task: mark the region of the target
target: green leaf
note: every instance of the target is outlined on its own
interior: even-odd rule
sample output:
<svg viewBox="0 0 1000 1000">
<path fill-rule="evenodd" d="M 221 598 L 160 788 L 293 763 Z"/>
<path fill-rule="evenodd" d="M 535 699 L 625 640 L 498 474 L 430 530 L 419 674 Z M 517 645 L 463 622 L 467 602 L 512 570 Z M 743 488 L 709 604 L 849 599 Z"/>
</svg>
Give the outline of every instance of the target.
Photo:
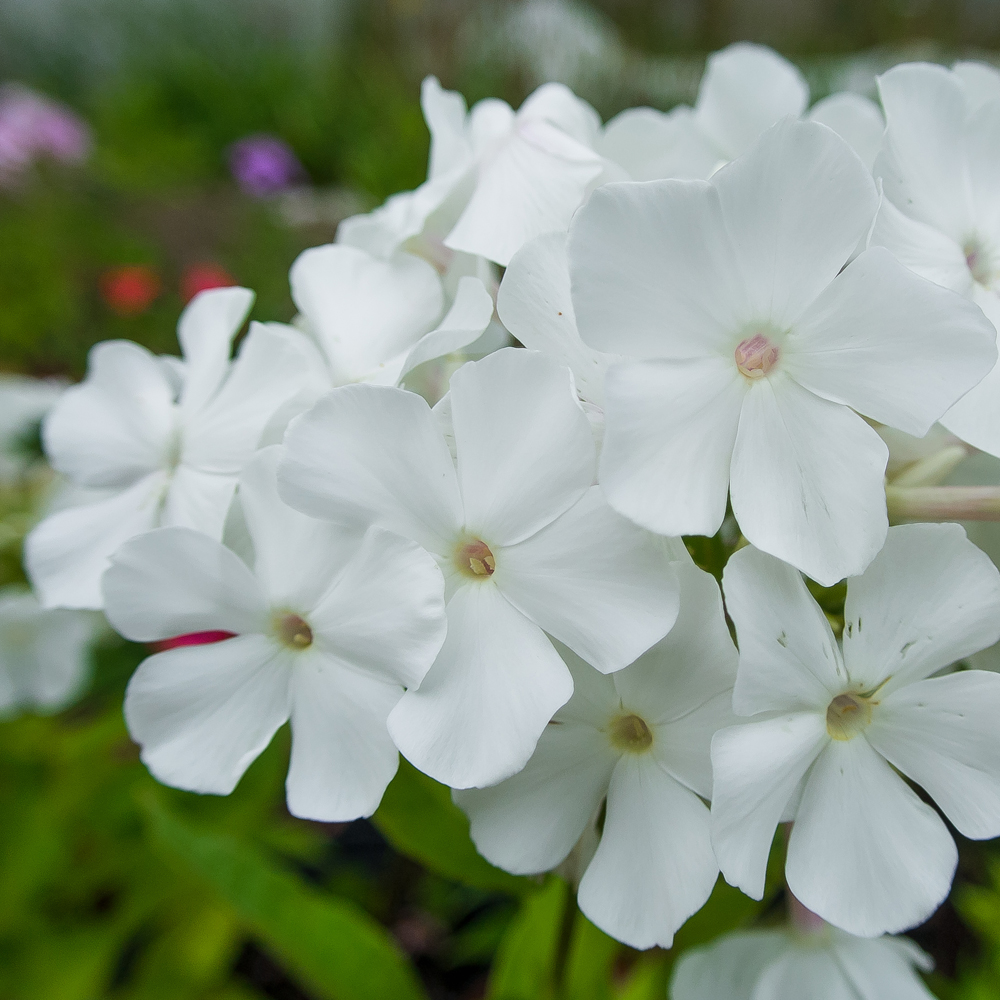
<svg viewBox="0 0 1000 1000">
<path fill-rule="evenodd" d="M 577 911 L 565 977 L 565 996 L 574 1000 L 611 1000 L 611 977 L 615 960 L 622 950 L 622 945 L 592 924 L 581 912 Z"/>
<path fill-rule="evenodd" d="M 511 875 L 493 866 L 478 854 L 470 837 L 468 817 L 452 802 L 449 789 L 420 772 L 402 758 L 399 771 L 387 789 L 381 804 L 372 821 L 396 849 L 419 862 L 430 871 L 454 881 L 480 889 L 520 896 L 533 891 L 537 886 L 531 880 Z"/>
<path fill-rule="evenodd" d="M 558 878 L 551 878 L 543 888 L 525 901 L 500 943 L 491 972 L 486 1000 L 552 1000 L 554 993 L 553 973 L 560 944 L 562 923 L 568 901 L 575 907 L 575 902 L 565 882 Z"/>
<path fill-rule="evenodd" d="M 201 830 L 172 814 L 151 798 L 144 803 L 154 838 L 214 888 L 240 915 L 272 950 L 318 997 L 342 1000 L 423 1000 L 427 996 L 411 966 L 381 925 L 353 903 L 319 893 L 270 861 L 255 848 L 230 836 Z"/>
</svg>

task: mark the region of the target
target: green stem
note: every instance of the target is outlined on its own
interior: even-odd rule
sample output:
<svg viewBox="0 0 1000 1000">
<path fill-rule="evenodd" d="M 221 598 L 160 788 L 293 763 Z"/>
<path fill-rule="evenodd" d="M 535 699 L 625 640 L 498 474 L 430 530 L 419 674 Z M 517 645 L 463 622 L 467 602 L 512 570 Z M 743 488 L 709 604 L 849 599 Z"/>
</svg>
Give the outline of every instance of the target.
<svg viewBox="0 0 1000 1000">
<path fill-rule="evenodd" d="M 565 995 L 566 975 L 577 911 L 576 891 L 568 881 L 565 885 L 565 891 L 559 931 L 553 963 L 553 979 L 554 997 L 561 998 Z"/>
<path fill-rule="evenodd" d="M 1000 521 L 1000 486 L 889 486 L 885 487 L 889 520 L 894 523 L 902 521 L 962 521 L 973 520 Z"/>
</svg>

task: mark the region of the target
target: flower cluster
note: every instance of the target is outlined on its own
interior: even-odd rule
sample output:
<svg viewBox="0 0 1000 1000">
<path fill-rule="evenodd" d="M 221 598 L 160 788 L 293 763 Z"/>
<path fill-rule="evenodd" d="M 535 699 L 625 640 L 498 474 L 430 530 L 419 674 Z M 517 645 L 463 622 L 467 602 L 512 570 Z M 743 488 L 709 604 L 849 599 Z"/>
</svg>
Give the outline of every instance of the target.
<svg viewBox="0 0 1000 1000">
<path fill-rule="evenodd" d="M 453 790 L 481 854 L 516 874 L 560 869 L 577 882 L 580 908 L 597 925 L 633 947 L 669 946 L 680 925 L 706 902 L 719 875 L 760 899 L 775 828 L 787 823 L 787 890 L 818 928 L 733 937 L 678 967 L 674 996 L 805 996 L 809 979 L 841 975 L 844 996 L 920 996 L 923 955 L 903 941 L 868 941 L 921 923 L 949 894 L 957 848 L 937 809 L 967 838 L 1000 836 L 1000 675 L 963 668 L 962 660 L 1000 639 L 1000 573 L 957 524 L 888 525 L 885 481 L 889 433 L 924 437 L 938 421 L 967 444 L 1000 456 L 996 327 L 1000 317 L 1000 74 L 978 64 L 898 66 L 879 80 L 881 104 L 839 93 L 809 109 L 809 89 L 794 67 L 763 48 L 739 44 L 711 57 L 694 108 L 628 110 L 607 124 L 563 85 L 544 84 L 516 111 L 498 99 L 467 106 L 430 77 L 421 95 L 432 144 L 426 183 L 341 226 L 336 244 L 307 250 L 290 269 L 295 323 L 252 323 L 234 358 L 230 352 L 253 301 L 245 288 L 202 291 L 180 317 L 181 358 L 156 357 L 127 341 L 97 345 L 85 380 L 62 395 L 43 425 L 50 463 L 76 486 L 75 500 L 36 526 L 25 547 L 29 576 L 48 607 L 101 609 L 125 637 L 162 644 L 131 678 L 124 713 L 149 769 L 163 782 L 201 792 L 228 793 L 286 720 L 293 731 L 287 806 L 298 816 L 336 822 L 372 814 L 397 767 L 398 753 Z M 695 564 L 681 536 L 719 536 L 732 551 L 721 582 Z M 849 577 L 843 619 L 830 617 L 815 595 Z"/>
</svg>

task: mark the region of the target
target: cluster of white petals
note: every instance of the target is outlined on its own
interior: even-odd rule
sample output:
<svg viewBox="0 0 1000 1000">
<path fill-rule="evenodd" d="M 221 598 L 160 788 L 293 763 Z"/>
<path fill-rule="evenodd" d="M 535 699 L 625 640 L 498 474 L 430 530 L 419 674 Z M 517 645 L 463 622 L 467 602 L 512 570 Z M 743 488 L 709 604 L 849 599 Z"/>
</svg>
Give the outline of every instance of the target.
<svg viewBox="0 0 1000 1000">
<path fill-rule="evenodd" d="M 759 899 L 777 827 L 786 822 L 788 890 L 823 923 L 819 931 L 759 930 L 729 937 L 679 963 L 673 998 L 924 997 L 922 952 L 891 934 L 923 922 L 950 892 L 958 850 L 938 810 L 967 838 L 1000 836 L 1000 675 L 968 669 L 965 660 L 1000 639 L 1000 573 L 957 524 L 889 525 L 885 480 L 891 435 L 938 435 L 937 421 L 968 444 L 1000 456 L 1000 300 L 1000 74 L 977 64 L 899 66 L 880 78 L 881 109 L 865 97 L 836 93 L 813 106 L 801 73 L 766 48 L 739 44 L 711 57 L 694 107 L 628 110 L 607 124 L 562 84 L 544 84 L 518 110 L 491 98 L 472 107 L 429 77 L 421 95 L 432 144 L 426 183 L 342 224 L 336 244 L 306 250 L 290 269 L 294 323 L 253 323 L 234 358 L 231 349 L 253 301 L 245 288 L 202 292 L 181 316 L 179 360 L 121 341 L 94 347 L 86 380 L 62 393 L 43 424 L 47 457 L 73 487 L 72 502 L 40 521 L 26 542 L 26 569 L 47 608 L 102 608 L 122 635 L 143 643 L 183 640 L 146 658 L 128 685 L 125 718 L 151 772 L 171 786 L 225 795 L 287 720 L 292 732 L 287 804 L 296 816 L 339 822 L 374 813 L 401 754 L 452 790 L 483 856 L 513 873 L 568 873 L 589 920 L 634 948 L 663 947 L 710 896 L 719 875 Z M 28 686 L 0 671 L 0 700 L 55 703 L 70 682 L 44 673 Z M 0 600 L 0 651 L 23 615 L 23 663 L 41 659 L 32 614 Z M 723 587 L 694 563 L 682 536 L 716 536 Z M 847 578 L 846 605 L 827 614 L 812 595 Z M 418 366 L 436 370 L 440 393 L 405 389 Z M 73 646 L 75 618 L 54 621 L 51 643 Z"/>
</svg>

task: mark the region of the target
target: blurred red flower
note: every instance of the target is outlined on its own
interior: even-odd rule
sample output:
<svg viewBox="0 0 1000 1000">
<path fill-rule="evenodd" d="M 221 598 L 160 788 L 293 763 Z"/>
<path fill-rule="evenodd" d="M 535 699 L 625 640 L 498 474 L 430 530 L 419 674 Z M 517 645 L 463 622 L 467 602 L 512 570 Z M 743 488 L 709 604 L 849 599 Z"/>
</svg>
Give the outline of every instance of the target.
<svg viewBox="0 0 1000 1000">
<path fill-rule="evenodd" d="M 150 644 L 156 652 L 160 652 L 179 647 L 214 643 L 234 637 L 234 633 L 218 630 L 213 630 L 187 634 L 155 642 Z"/>
<path fill-rule="evenodd" d="M 160 294 L 161 284 L 158 274 L 150 267 L 145 265 L 124 265 L 106 270 L 102 275 L 100 281 L 101 293 L 106 304 L 115 312 L 123 316 L 135 316 L 145 311 Z"/>
<path fill-rule="evenodd" d="M 215 288 L 236 286 L 238 282 L 220 265 L 209 262 L 192 265 L 186 268 L 182 275 L 180 288 L 182 297 L 186 304 L 196 295 L 202 291 Z"/>
</svg>

